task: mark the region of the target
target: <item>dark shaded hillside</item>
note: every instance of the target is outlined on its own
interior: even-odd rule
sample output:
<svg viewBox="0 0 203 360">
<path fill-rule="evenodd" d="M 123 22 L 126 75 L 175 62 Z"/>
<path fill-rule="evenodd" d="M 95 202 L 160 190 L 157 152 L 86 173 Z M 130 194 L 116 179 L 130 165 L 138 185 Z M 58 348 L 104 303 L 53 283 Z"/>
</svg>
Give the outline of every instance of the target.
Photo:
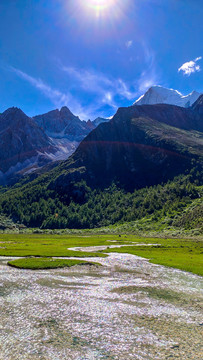
<svg viewBox="0 0 203 360">
<path fill-rule="evenodd" d="M 89 186 L 104 188 L 109 185 L 114 181 L 127 190 L 149 186 L 164 182 L 192 168 L 195 162 L 202 162 L 203 154 L 203 136 L 201 131 L 197 132 L 197 129 L 201 130 L 203 122 L 202 116 L 200 110 L 203 106 L 200 104 L 197 112 L 197 101 L 194 108 L 186 109 L 171 105 L 153 105 L 135 106 L 127 108 L 120 108 L 114 117 L 110 122 L 100 125 L 85 138 L 71 158 L 67 161 L 61 164 L 56 170 L 55 175 L 50 187 L 62 193 L 68 191 L 69 182 L 85 179 Z"/>
<path fill-rule="evenodd" d="M 144 105 L 134 106 L 127 108 L 120 108 L 115 115 L 114 120 L 121 122 L 122 120 L 136 118 L 148 118 L 164 123 L 168 125 L 187 130 L 192 130 L 203 131 L 203 123 L 202 119 L 199 115 L 199 107 L 202 108 L 199 104 L 200 97 L 196 103 L 190 108 L 184 108 L 173 105 L 164 104 L 148 105 Z"/>
<path fill-rule="evenodd" d="M 193 104 L 192 109 L 194 113 L 195 111 L 196 117 L 200 119 L 201 123 L 202 124 L 203 108 L 203 94 L 202 94 L 197 101 Z M 201 124 L 201 130 L 203 126 L 203 124 L 202 126 Z M 202 129 L 201 131 L 203 131 Z"/>
</svg>

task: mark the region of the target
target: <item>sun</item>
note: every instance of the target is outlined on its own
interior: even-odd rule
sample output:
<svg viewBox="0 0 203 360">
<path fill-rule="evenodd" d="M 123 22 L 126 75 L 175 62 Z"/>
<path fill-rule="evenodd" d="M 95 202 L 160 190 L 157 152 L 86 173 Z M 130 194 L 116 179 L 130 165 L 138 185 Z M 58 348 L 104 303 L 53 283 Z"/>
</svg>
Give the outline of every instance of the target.
<svg viewBox="0 0 203 360">
<path fill-rule="evenodd" d="M 97 16 L 98 16 L 105 12 L 109 9 L 113 7 L 116 3 L 117 0 L 86 0 L 85 3 L 88 8 L 94 10 Z"/>
<path fill-rule="evenodd" d="M 130 1 L 135 1 L 133 0 L 59 0 L 63 2 L 69 13 L 72 13 L 72 16 L 78 18 L 80 22 L 80 27 L 84 23 L 91 23 L 96 24 L 100 26 L 103 26 L 108 23 L 113 26 L 113 24 L 126 16 L 126 10 L 129 6 Z"/>
<path fill-rule="evenodd" d="M 115 4 L 115 0 L 87 0 L 87 6 L 88 6 L 94 9 L 98 10 L 102 10 L 113 5 L 114 2 Z"/>
</svg>

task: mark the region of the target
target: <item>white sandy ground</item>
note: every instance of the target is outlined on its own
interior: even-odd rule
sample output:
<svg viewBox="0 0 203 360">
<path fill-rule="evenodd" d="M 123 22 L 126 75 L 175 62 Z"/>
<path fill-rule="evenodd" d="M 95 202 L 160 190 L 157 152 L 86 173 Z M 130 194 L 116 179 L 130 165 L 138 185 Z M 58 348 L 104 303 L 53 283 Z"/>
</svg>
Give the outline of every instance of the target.
<svg viewBox="0 0 203 360">
<path fill-rule="evenodd" d="M 12 269 L 6 265 L 8 258 L 0 258 L 0 360 L 9 360 L 127 360 L 136 359 L 145 360 L 168 359 L 189 360 L 193 359 L 197 360 L 202 359 L 203 314 L 202 310 L 203 300 L 203 281 L 202 277 L 178 270 L 157 265 L 151 264 L 145 259 L 127 254 L 112 253 L 106 258 L 95 258 L 103 267 L 89 266 L 76 266 L 71 268 L 37 271 Z M 166 291 L 166 294 L 178 294 L 174 299 L 154 296 L 146 291 L 147 288 Z M 133 291 L 116 291 L 119 287 L 127 287 Z M 96 251 L 99 247 L 94 247 L 91 251 Z M 94 261 L 93 257 L 86 260 Z"/>
<path fill-rule="evenodd" d="M 137 243 L 130 243 L 132 244 L 128 244 L 112 245 L 96 246 L 80 247 L 76 247 L 68 248 L 68 250 L 77 251 L 91 252 L 100 251 L 104 251 L 102 250 L 117 248 L 135 246 L 158 246 L 161 244 L 155 244 Z"/>
</svg>

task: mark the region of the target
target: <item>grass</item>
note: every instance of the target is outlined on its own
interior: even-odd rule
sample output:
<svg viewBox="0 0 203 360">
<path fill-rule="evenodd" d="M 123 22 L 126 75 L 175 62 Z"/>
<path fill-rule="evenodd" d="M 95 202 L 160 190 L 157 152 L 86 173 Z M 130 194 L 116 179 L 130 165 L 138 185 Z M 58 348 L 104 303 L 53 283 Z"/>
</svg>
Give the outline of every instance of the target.
<svg viewBox="0 0 203 360">
<path fill-rule="evenodd" d="M 27 256 L 56 257 L 96 257 L 101 256 L 105 257 L 107 255 L 96 252 L 92 253 L 69 250 L 70 247 L 76 247 L 96 245 L 101 245 L 106 244 L 105 240 L 97 236 L 93 236 L 91 239 L 88 237 L 58 235 L 24 234 L 0 234 L 0 256 L 12 256 L 23 257 Z"/>
<path fill-rule="evenodd" d="M 179 239 L 139 237 L 134 235 L 114 235 L 110 234 L 102 235 L 88 234 L 82 236 L 70 235 L 55 235 L 33 234 L 4 234 L 0 235 L 0 256 L 9 256 L 26 257 L 31 256 L 44 258 L 47 257 L 95 257 L 108 256 L 104 253 L 116 252 L 123 253 L 127 253 L 147 258 L 150 262 L 179 269 L 203 276 L 203 241 L 199 239 L 195 240 Z M 133 245 L 119 248 L 109 248 L 104 251 L 98 251 L 93 253 L 68 250 L 68 248 L 74 247 L 78 247 L 110 245 L 126 244 Z M 149 246 L 144 246 L 141 244 L 153 244 Z M 138 244 L 133 244 L 135 242 Z"/>
<path fill-rule="evenodd" d="M 39 270 L 48 269 L 52 269 L 70 267 L 77 265 L 101 265 L 97 263 L 96 263 L 79 260 L 65 259 L 42 258 L 41 258 L 24 258 L 11 261 L 8 262 L 8 265 L 16 268 L 23 269 Z"/>
</svg>

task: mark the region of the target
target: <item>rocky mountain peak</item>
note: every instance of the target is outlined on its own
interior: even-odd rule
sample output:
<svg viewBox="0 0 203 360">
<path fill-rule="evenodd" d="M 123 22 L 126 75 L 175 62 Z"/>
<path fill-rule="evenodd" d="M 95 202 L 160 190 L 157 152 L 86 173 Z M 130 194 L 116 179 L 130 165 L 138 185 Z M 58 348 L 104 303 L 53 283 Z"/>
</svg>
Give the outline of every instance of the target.
<svg viewBox="0 0 203 360">
<path fill-rule="evenodd" d="M 36 126 L 33 120 L 29 117 L 19 108 L 15 107 L 12 107 L 8 109 L 0 115 L 0 129 L 1 131 L 9 127 L 15 127 L 20 129 L 23 126 L 29 125 Z"/>
<path fill-rule="evenodd" d="M 173 89 L 170 89 L 157 85 L 149 88 L 146 93 L 142 95 L 139 99 L 137 99 L 133 105 L 147 105 L 161 104 L 161 103 L 174 105 L 182 107 L 189 107 L 197 100 L 200 95 L 197 91 L 193 91 L 193 92 L 187 95 L 184 95 L 178 91 Z"/>
<path fill-rule="evenodd" d="M 27 119 L 27 115 L 25 115 L 25 114 L 20 108 L 16 107 L 12 107 L 10 108 L 9 108 L 5 111 L 3 112 L 1 116 L 3 116 L 5 118 L 12 117 L 12 118 L 16 117 L 14 118 L 19 117 L 26 117 Z"/>
<path fill-rule="evenodd" d="M 2 114 L 0 116 L 0 182 L 1 184 L 10 180 L 13 175 L 29 167 L 36 166 L 46 163 L 47 160 L 43 161 L 42 157 L 45 157 L 48 152 L 52 154 L 56 152 L 56 149 L 50 140 L 40 127 L 39 128 L 33 119 L 29 117 L 19 108 L 14 107 L 8 109 Z"/>
<path fill-rule="evenodd" d="M 61 117 L 66 119 L 67 120 L 79 119 L 79 117 L 74 115 L 70 110 L 68 107 L 64 106 L 63 106 L 59 112 Z"/>
</svg>

